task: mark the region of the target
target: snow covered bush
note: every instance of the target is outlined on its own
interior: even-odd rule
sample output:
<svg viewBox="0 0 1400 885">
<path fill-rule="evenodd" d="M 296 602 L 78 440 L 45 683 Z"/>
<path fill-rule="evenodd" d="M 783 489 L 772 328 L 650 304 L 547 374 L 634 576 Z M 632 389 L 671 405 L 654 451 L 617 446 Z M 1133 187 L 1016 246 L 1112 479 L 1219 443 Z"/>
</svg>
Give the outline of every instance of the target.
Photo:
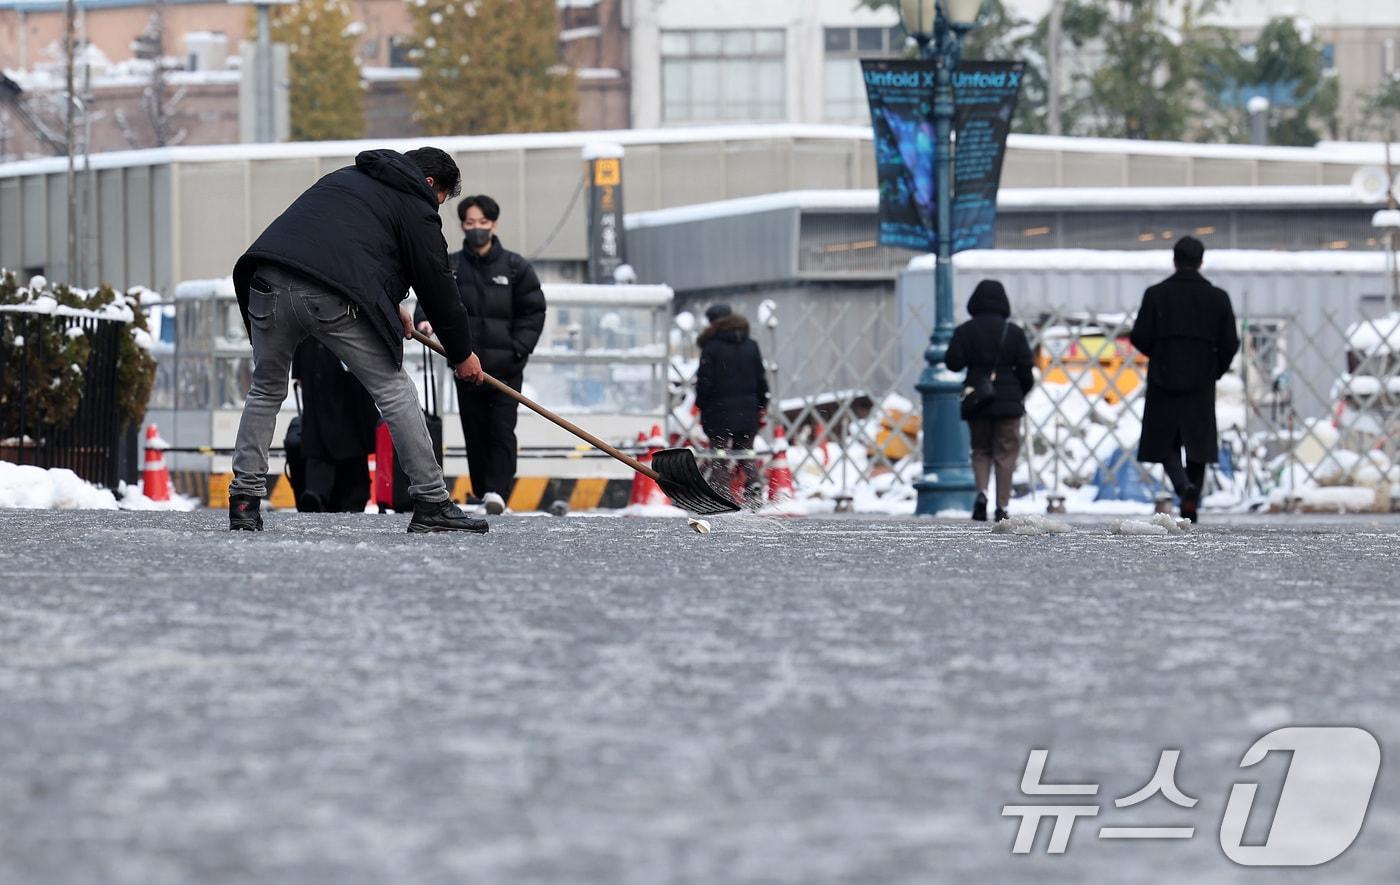
<svg viewBox="0 0 1400 885">
<path fill-rule="evenodd" d="M 78 289 L 37 276 L 21 286 L 13 273 L 0 269 L 0 306 L 10 318 L 0 325 L 0 351 L 6 355 L 5 371 L 0 376 L 0 428 L 18 427 L 23 409 L 25 422 L 54 427 L 72 419 L 80 404 L 84 387 L 84 376 L 93 349 L 88 330 L 76 320 L 90 317 L 123 323 L 126 331 L 117 338 L 117 404 L 123 427 L 142 420 L 157 367 L 150 354 L 151 338 L 141 301 L 159 296 L 136 289 L 123 294 L 106 285 L 90 290 Z"/>
</svg>

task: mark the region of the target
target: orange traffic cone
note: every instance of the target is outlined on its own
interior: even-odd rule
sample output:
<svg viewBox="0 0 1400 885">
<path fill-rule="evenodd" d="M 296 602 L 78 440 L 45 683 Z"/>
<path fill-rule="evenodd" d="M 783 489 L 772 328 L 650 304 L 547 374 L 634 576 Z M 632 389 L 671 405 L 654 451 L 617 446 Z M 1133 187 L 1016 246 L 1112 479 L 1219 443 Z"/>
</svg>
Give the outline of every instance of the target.
<svg viewBox="0 0 1400 885">
<path fill-rule="evenodd" d="M 656 481 L 640 473 L 634 475 L 629 504 L 633 506 L 648 506 L 667 505 L 669 501 L 661 490 Z M 664 446 L 664 441 L 660 436 L 660 427 L 653 427 L 653 436 L 649 439 L 646 433 L 639 433 L 637 443 L 639 448 L 646 446 L 647 450 L 639 456 L 638 460 L 649 466 L 652 456 Z"/>
<path fill-rule="evenodd" d="M 794 496 L 794 481 L 787 457 L 788 447 L 782 426 L 778 425 L 775 430 L 773 446 L 773 455 L 767 469 L 768 479 L 767 498 L 770 503 L 781 503 L 791 500 Z"/>
<path fill-rule="evenodd" d="M 377 510 L 376 489 L 376 454 L 372 452 L 367 455 L 367 470 L 369 478 L 369 495 L 366 505 L 367 510 L 372 508 Z"/>
<path fill-rule="evenodd" d="M 170 477 L 163 453 L 169 446 L 159 435 L 157 426 L 151 423 L 147 430 L 145 445 L 145 458 L 142 477 L 142 490 L 145 497 L 152 501 L 166 502 L 171 500 Z"/>
</svg>

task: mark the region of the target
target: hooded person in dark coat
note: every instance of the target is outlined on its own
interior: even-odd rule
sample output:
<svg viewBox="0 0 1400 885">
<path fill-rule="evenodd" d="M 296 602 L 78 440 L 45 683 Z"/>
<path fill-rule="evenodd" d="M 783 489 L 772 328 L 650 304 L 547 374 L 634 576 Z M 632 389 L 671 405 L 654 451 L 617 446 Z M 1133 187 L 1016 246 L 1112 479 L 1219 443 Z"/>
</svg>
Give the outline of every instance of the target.
<svg viewBox="0 0 1400 885">
<path fill-rule="evenodd" d="M 449 255 L 461 301 L 466 308 L 473 337 L 484 371 L 518 391 L 522 388 L 524 368 L 543 331 L 547 305 L 538 276 L 526 258 L 503 247 L 496 234 L 500 205 L 488 195 L 474 195 L 463 198 L 456 208 L 464 235 L 463 250 Z M 458 382 L 458 400 L 473 493 L 483 501 L 489 514 L 502 512 L 514 486 L 517 467 L 517 402 L 494 388 Z M 431 335 L 434 329 L 421 305 L 414 315 L 419 330 Z"/>
<path fill-rule="evenodd" d="M 995 466 L 997 503 L 995 519 L 1006 519 L 1012 487 L 1012 477 L 1021 446 L 1020 420 L 1024 413 L 1023 399 L 1034 386 L 1033 359 L 1026 334 L 1018 325 L 1009 322 L 1010 306 L 1004 286 L 996 280 L 981 280 L 966 305 L 971 318 L 955 329 L 944 363 L 950 371 L 967 371 L 969 384 L 979 378 L 991 378 L 995 395 L 973 415 L 963 416 L 969 425 L 972 464 L 979 493 L 974 505 L 973 520 L 986 521 L 987 489 Z"/>
<path fill-rule="evenodd" d="M 765 414 L 769 393 L 766 371 L 758 344 L 750 336 L 750 326 L 748 320 L 732 312 L 728 305 L 716 304 L 706 310 L 710 323 L 697 338 L 701 351 L 696 381 L 696 402 L 702 427 L 713 448 L 726 451 L 751 449 Z M 762 489 L 754 459 L 748 458 L 739 461 L 745 475 L 745 497 L 751 501 L 761 498 Z M 732 468 L 725 460 L 716 457 L 710 480 L 721 489 L 728 489 L 732 478 Z"/>
<path fill-rule="evenodd" d="M 402 369 L 402 343 L 411 333 L 412 319 L 401 303 L 412 285 L 433 323 L 458 377 L 479 383 L 483 378 L 468 322 L 448 265 L 438 208 L 460 188 L 460 172 L 449 154 L 429 146 L 403 154 L 385 149 L 360 152 L 354 165 L 331 172 L 299 196 L 268 226 L 234 266 L 234 285 L 253 348 L 254 370 L 235 445 L 229 507 L 230 530 L 261 531 L 260 501 L 267 493 L 268 451 L 296 347 L 307 336 L 322 342 L 369 391 L 391 430 L 396 458 L 409 478 L 414 507 L 409 532 L 487 531 L 487 522 L 464 515 L 451 502 L 420 406 L 416 386 Z"/>
<path fill-rule="evenodd" d="M 1204 483 L 1205 465 L 1219 460 L 1215 404 L 1215 382 L 1227 372 L 1240 345 L 1235 318 L 1229 296 L 1200 275 L 1205 246 L 1194 237 L 1184 237 L 1174 245 L 1175 275 L 1147 289 L 1130 335 L 1131 344 L 1149 359 L 1144 415 L 1138 461 L 1161 463 L 1181 501 L 1182 518 L 1198 520 L 1198 500 Z M 1183 447 L 1187 464 L 1181 464 Z"/>
<path fill-rule="evenodd" d="M 379 414 L 372 397 L 332 352 L 316 339 L 308 337 L 298 346 L 293 358 L 291 375 L 301 386 L 301 452 L 303 459 L 303 488 L 298 496 L 297 509 L 303 512 L 363 512 L 369 497 L 369 477 L 366 456 L 375 451 L 375 437 Z"/>
</svg>

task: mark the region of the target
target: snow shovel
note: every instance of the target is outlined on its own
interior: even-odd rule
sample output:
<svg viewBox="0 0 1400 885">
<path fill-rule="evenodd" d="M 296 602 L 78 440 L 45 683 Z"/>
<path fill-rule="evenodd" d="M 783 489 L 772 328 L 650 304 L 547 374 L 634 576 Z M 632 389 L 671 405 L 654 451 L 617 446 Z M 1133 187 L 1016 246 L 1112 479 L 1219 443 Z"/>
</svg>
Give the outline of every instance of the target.
<svg viewBox="0 0 1400 885">
<path fill-rule="evenodd" d="M 531 400 L 489 374 L 483 373 L 484 382 L 570 433 L 582 439 L 641 474 L 657 482 L 664 493 L 680 508 L 702 515 L 712 515 L 740 511 L 738 505 L 712 488 L 701 473 L 692 452 L 686 448 L 673 448 L 660 451 L 653 455 L 650 467 Z M 437 341 L 413 329 L 412 337 L 446 358 L 446 353 Z"/>
</svg>

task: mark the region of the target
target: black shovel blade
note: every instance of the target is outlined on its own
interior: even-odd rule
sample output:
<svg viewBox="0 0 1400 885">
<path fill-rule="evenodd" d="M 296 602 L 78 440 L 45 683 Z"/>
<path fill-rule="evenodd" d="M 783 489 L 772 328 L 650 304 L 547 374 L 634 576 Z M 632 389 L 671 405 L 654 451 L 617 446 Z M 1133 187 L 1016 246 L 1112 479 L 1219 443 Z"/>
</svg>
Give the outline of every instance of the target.
<svg viewBox="0 0 1400 885">
<path fill-rule="evenodd" d="M 659 475 L 658 485 L 676 506 L 700 515 L 713 515 L 740 511 L 740 506 L 713 489 L 701 473 L 693 453 L 688 448 L 673 448 L 660 451 L 652 455 L 651 466 Z"/>
</svg>

